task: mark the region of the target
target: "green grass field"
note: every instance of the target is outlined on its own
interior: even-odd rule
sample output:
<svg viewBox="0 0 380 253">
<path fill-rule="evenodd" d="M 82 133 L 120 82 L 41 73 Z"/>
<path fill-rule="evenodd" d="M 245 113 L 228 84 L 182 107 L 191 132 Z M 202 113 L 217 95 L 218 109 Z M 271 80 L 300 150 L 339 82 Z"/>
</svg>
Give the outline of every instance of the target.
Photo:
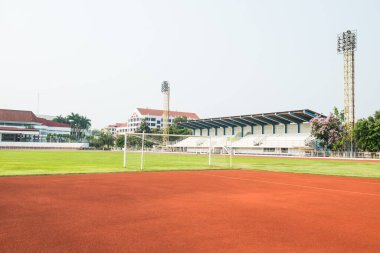
<svg viewBox="0 0 380 253">
<path fill-rule="evenodd" d="M 34 175 L 80 173 L 100 173 L 115 172 L 136 171 L 140 171 L 140 153 L 128 153 L 127 158 L 127 169 L 122 168 L 123 160 L 123 152 L 99 151 L 50 151 L 0 150 L 0 176 L 23 175 Z M 282 158 L 260 157 L 242 157 L 234 156 L 232 169 L 248 169 L 302 173 L 347 176 L 380 178 L 380 163 L 370 162 L 344 161 Z M 229 157 L 221 156 L 212 156 L 212 166 L 208 167 L 208 155 L 160 154 L 146 153 L 144 159 L 144 171 L 196 170 L 213 169 L 229 169 Z"/>
</svg>

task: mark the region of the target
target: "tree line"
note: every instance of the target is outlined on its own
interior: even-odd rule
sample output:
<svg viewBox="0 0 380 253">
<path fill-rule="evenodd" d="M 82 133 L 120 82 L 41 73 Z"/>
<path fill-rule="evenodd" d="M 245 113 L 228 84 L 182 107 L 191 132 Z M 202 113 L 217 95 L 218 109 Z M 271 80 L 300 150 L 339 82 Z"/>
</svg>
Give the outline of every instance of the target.
<svg viewBox="0 0 380 253">
<path fill-rule="evenodd" d="M 355 151 L 377 152 L 380 151 L 380 110 L 377 111 L 372 115 L 367 118 L 359 119 L 352 130 L 345 122 L 343 111 L 339 111 L 335 106 L 333 112 L 326 117 L 317 117 L 311 120 L 311 134 L 318 140 L 318 144 L 325 150 L 342 151 L 350 151 L 352 146 Z"/>
<path fill-rule="evenodd" d="M 90 147 L 98 149 L 110 149 L 111 147 L 124 148 L 124 135 L 122 134 L 115 137 L 108 131 L 104 131 L 93 130 L 92 135 L 87 138 L 89 142 Z M 180 135 L 192 135 L 192 130 L 181 127 L 178 123 L 187 121 L 187 117 L 178 117 L 173 119 L 172 125 L 170 125 L 169 130 L 169 134 Z M 140 127 L 136 131 L 136 133 L 143 133 L 162 134 L 164 130 L 157 128 L 151 129 L 144 118 L 141 122 Z M 128 146 L 137 149 L 141 148 L 142 142 L 141 136 L 135 135 L 128 135 Z M 161 143 L 162 143 L 162 136 L 154 136 L 150 135 L 149 138 L 145 138 L 144 145 L 145 147 L 150 148 Z M 171 136 L 169 140 L 173 141 L 181 137 L 175 137 Z"/>
</svg>

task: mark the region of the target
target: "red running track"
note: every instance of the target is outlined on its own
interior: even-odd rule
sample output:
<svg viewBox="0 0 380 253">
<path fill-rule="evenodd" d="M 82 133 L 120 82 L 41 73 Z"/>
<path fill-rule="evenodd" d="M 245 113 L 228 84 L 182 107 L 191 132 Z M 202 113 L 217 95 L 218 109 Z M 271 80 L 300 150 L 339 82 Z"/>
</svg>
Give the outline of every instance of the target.
<svg viewBox="0 0 380 253">
<path fill-rule="evenodd" d="M 178 172 L 125 173 L 50 176 L 0 177 L 0 252 L 274 252 L 278 253 L 299 252 L 380 252 L 380 180 L 283 173 L 251 171 L 186 171 Z"/>
</svg>

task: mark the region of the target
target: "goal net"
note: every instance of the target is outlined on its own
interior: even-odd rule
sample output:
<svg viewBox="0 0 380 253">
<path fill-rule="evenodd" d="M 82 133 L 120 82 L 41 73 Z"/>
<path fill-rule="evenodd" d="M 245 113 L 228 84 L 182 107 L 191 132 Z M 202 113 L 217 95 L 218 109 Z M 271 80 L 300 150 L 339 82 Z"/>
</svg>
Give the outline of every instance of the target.
<svg viewBox="0 0 380 253">
<path fill-rule="evenodd" d="M 207 136 L 183 135 L 143 133 L 126 133 L 124 137 L 124 167 L 130 170 L 143 170 L 147 171 L 164 170 L 191 170 L 214 169 L 226 169 L 231 167 L 232 163 L 232 155 L 227 136 L 225 142 L 223 143 L 215 137 Z"/>
</svg>

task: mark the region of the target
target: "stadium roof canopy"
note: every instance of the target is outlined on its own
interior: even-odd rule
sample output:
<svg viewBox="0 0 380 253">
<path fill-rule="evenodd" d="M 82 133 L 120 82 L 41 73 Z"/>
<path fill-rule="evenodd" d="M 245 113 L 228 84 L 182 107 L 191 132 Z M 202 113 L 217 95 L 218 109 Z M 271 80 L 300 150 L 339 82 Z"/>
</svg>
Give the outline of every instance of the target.
<svg viewBox="0 0 380 253">
<path fill-rule="evenodd" d="M 268 113 L 255 114 L 236 116 L 221 117 L 217 118 L 212 118 L 193 120 L 189 120 L 185 122 L 179 124 L 185 128 L 196 129 L 216 128 L 235 127 L 254 126 L 259 125 L 263 126 L 266 125 L 270 125 L 287 124 L 294 123 L 298 124 L 308 122 L 313 118 L 318 116 L 325 117 L 325 116 L 314 111 L 307 109 L 299 110 Z"/>
</svg>

